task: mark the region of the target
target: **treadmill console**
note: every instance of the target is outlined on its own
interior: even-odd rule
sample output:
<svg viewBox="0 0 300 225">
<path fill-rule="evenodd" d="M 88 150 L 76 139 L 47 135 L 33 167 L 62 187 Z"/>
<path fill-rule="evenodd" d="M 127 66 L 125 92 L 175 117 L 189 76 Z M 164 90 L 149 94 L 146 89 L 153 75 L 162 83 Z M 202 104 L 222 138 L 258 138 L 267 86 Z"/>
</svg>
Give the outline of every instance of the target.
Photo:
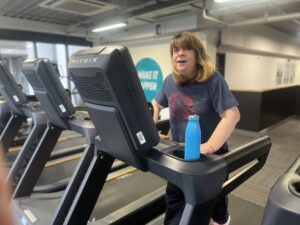
<svg viewBox="0 0 300 225">
<path fill-rule="evenodd" d="M 106 151 L 112 156 L 137 167 L 145 170 L 145 166 L 139 156 L 144 154 L 152 147 L 158 144 L 159 137 L 154 123 L 136 71 L 128 49 L 121 46 L 103 46 L 79 51 L 72 55 L 69 62 L 69 72 L 86 106 L 105 147 L 102 151 Z"/>
<path fill-rule="evenodd" d="M 42 106 L 51 122 L 59 126 L 63 126 L 64 128 L 68 129 L 67 122 L 71 116 L 75 113 L 75 108 L 74 108 L 70 99 L 62 85 L 57 74 L 48 59 L 40 58 L 32 58 L 26 60 L 23 64 L 23 68 L 22 70 L 33 89 L 37 98 L 42 104 Z"/>
<path fill-rule="evenodd" d="M 4 61 L 0 61 L 0 90 L 1 94 L 11 109 L 12 109 L 19 114 L 23 114 L 21 110 L 20 111 L 19 106 L 21 106 L 27 102 L 27 99 L 24 93 L 21 91 L 13 77 L 10 73 Z"/>
</svg>

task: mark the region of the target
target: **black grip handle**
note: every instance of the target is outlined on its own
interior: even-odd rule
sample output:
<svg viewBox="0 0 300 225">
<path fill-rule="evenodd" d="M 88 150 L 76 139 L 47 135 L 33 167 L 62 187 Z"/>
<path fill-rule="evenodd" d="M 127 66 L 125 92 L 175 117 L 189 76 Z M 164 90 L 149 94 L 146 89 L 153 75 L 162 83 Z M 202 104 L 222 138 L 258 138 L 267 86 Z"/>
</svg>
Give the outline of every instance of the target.
<svg viewBox="0 0 300 225">
<path fill-rule="evenodd" d="M 170 129 L 170 123 L 169 119 L 165 119 L 163 120 L 159 120 L 156 125 L 158 132 L 159 130 L 161 134 L 167 135 Z"/>
<path fill-rule="evenodd" d="M 235 150 L 229 152 L 223 155 L 223 159 L 227 164 L 227 170 L 228 174 L 236 170 L 242 168 L 240 167 L 245 166 L 241 171 L 232 177 L 227 180 L 224 184 L 222 189 L 221 196 L 224 196 L 228 194 L 245 181 L 263 167 L 265 163 L 269 153 L 271 146 L 271 138 L 267 136 L 264 136 L 235 149 Z"/>
</svg>

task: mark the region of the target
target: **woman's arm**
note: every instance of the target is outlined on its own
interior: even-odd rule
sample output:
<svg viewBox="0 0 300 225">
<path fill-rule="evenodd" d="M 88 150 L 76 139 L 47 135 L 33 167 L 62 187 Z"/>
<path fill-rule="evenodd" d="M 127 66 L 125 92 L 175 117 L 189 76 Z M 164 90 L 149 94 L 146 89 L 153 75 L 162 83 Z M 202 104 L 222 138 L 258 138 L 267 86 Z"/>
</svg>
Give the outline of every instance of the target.
<svg viewBox="0 0 300 225">
<path fill-rule="evenodd" d="M 157 102 L 154 98 L 151 103 L 152 103 L 153 109 L 153 119 L 155 124 L 157 124 L 159 118 L 160 112 L 162 108 Z M 167 140 L 170 140 L 170 136 L 166 135 L 160 133 L 159 136 L 160 134 L 160 138 Z"/>
<path fill-rule="evenodd" d="M 153 99 L 151 103 L 152 103 L 153 109 L 153 119 L 155 124 L 156 124 L 159 118 L 159 113 L 160 115 L 161 108 L 155 99 Z"/>
<path fill-rule="evenodd" d="M 237 107 L 233 107 L 229 109 L 220 114 L 221 118 L 222 118 L 209 139 L 206 143 L 201 144 L 201 153 L 205 154 L 212 153 L 213 153 L 223 146 L 223 145 L 229 138 L 234 130 L 236 125 L 240 119 L 240 115 L 239 111 Z"/>
<path fill-rule="evenodd" d="M 11 196 L 9 185 L 7 185 L 6 180 L 7 172 L 6 174 L 6 169 L 2 155 L 2 150 L 0 147 L 0 224 L 3 225 L 14 225 L 10 202 Z"/>
</svg>

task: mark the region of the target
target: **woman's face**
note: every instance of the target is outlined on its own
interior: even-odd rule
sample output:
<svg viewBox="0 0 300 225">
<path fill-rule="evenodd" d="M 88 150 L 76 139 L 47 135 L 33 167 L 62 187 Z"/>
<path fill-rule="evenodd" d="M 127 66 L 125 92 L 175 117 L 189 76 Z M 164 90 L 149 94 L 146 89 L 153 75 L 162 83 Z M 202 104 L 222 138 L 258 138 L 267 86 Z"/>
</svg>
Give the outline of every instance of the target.
<svg viewBox="0 0 300 225">
<path fill-rule="evenodd" d="M 172 62 L 176 70 L 183 76 L 188 80 L 192 79 L 194 76 L 195 75 L 196 63 L 195 51 L 191 49 L 175 48 L 173 48 L 172 51 Z"/>
</svg>

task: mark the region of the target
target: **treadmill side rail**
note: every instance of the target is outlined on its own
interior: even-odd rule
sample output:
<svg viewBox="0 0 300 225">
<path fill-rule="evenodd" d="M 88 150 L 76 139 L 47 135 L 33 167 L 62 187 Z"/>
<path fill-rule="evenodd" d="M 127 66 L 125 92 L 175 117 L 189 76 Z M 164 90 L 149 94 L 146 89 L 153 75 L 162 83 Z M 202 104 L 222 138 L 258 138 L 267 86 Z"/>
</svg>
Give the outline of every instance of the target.
<svg viewBox="0 0 300 225">
<path fill-rule="evenodd" d="M 26 117 L 16 114 L 11 114 L 11 115 L 8 122 L 4 128 L 2 132 L 0 137 L 0 141 L 2 145 L 2 148 L 4 151 L 5 154 L 8 150 L 14 139 L 17 135 L 20 128 L 22 124 L 22 122 L 26 120 Z"/>
<path fill-rule="evenodd" d="M 103 187 L 113 163 L 114 158 L 105 152 L 99 150 L 91 162 L 85 177 L 81 184 L 73 203 L 69 210 L 67 215 L 64 221 L 63 225 L 86 224 L 91 214 Z M 52 225 L 62 225 L 59 223 L 52 223 Z"/>
<path fill-rule="evenodd" d="M 280 177 L 273 186 L 269 194 L 268 201 L 265 210 L 262 225 L 299 225 L 300 221 L 300 176 L 299 172 L 300 168 L 300 156 L 298 158 L 286 173 Z"/>
<path fill-rule="evenodd" d="M 92 145 L 87 145 L 76 168 L 70 181 L 69 182 L 64 194 L 61 199 L 58 207 L 57 208 L 55 213 L 51 224 L 53 225 L 57 224 L 63 224 L 64 220 L 66 217 L 76 195 L 77 194 L 81 184 L 93 159 L 94 155 L 94 151 L 95 144 L 90 144 Z"/>
<path fill-rule="evenodd" d="M 17 198 L 31 195 L 35 185 L 36 185 L 39 177 L 43 170 L 43 169 L 50 157 L 50 155 L 56 144 L 62 131 L 60 127 L 48 125 L 46 131 L 43 126 L 35 125 L 33 131 L 29 134 L 35 137 L 36 143 L 32 143 L 32 146 L 29 146 L 20 153 L 16 161 L 16 166 L 13 166 L 12 170 L 10 175 L 13 180 L 14 190 L 13 194 L 13 198 Z M 27 146 L 27 142 L 25 145 Z"/>
</svg>

